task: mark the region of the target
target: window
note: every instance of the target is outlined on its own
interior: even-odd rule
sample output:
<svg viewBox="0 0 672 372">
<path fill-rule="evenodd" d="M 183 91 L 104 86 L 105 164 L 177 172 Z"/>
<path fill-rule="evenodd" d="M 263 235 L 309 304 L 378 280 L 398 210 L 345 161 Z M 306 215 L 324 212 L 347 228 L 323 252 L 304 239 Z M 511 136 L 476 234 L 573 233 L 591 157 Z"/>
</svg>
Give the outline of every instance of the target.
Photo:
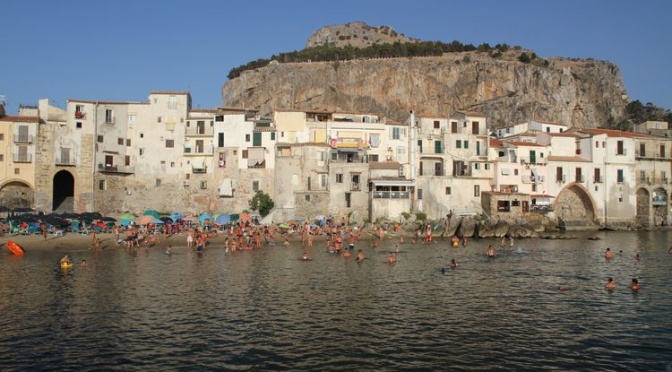
<svg viewBox="0 0 672 372">
<path fill-rule="evenodd" d="M 320 188 L 325 189 L 327 186 L 327 174 L 319 174 L 319 184 Z"/>
<path fill-rule="evenodd" d="M 162 180 L 158 178 L 156 179 L 155 180 L 155 187 L 161 187 L 162 183 Z"/>
<path fill-rule="evenodd" d="M 102 135 L 98 135 L 97 137 L 97 141 L 98 143 L 102 143 L 104 142 L 103 137 Z"/>
<path fill-rule="evenodd" d="M 4 162 L 4 154 L 0 154 L 0 162 Z"/>
<path fill-rule="evenodd" d="M 445 194 L 447 195 L 451 195 L 452 190 L 451 187 L 446 187 L 445 190 Z"/>
<path fill-rule="evenodd" d="M 106 180 L 99 180 L 99 190 L 106 190 Z"/>
<path fill-rule="evenodd" d="M 336 183 L 343 183 L 343 174 L 336 174 Z"/>
<path fill-rule="evenodd" d="M 624 141 L 620 140 L 618 142 L 617 140 L 617 145 L 616 154 L 619 155 L 625 155 L 624 145 Z"/>
<path fill-rule="evenodd" d="M 433 125 L 434 129 L 440 129 L 440 121 L 437 120 L 433 122 Z"/>
<path fill-rule="evenodd" d="M 246 134 L 245 137 L 245 142 L 250 142 L 250 134 Z"/>
<path fill-rule="evenodd" d="M 224 116 L 222 115 L 216 115 L 215 117 L 215 121 L 219 122 L 223 122 L 224 120 Z"/>
<path fill-rule="evenodd" d="M 595 141 L 595 148 L 599 148 L 599 141 Z"/>
<path fill-rule="evenodd" d="M 128 117 L 128 123 L 131 124 L 135 123 L 136 121 L 136 114 L 129 114 Z"/>
<path fill-rule="evenodd" d="M 112 109 L 106 109 L 105 116 L 105 122 L 108 123 L 114 123 L 114 113 Z"/>
<path fill-rule="evenodd" d="M 665 156 L 665 145 L 660 145 L 660 152 L 659 157 L 664 158 Z"/>
<path fill-rule="evenodd" d="M 419 153 L 423 153 L 422 145 L 423 141 L 421 139 L 417 141 L 418 151 Z"/>
<path fill-rule="evenodd" d="M 242 150 L 242 151 L 241 155 L 243 159 L 247 159 L 248 157 L 248 150 Z"/>
<path fill-rule="evenodd" d="M 453 121 L 452 123 L 451 121 L 451 133 L 457 133 L 458 131 L 457 132 L 458 127 L 457 126 L 457 122 Z"/>
<path fill-rule="evenodd" d="M 82 122 L 76 122 L 76 127 L 77 129 L 81 129 L 82 127 Z"/>
<path fill-rule="evenodd" d="M 489 163 L 485 163 L 484 165 L 484 169 L 487 170 L 491 169 L 490 168 L 490 164 Z"/>
<path fill-rule="evenodd" d="M 519 174 L 519 170 L 518 169 L 514 169 L 514 176 L 518 176 Z"/>
<path fill-rule="evenodd" d="M 310 202 L 310 195 L 306 194 L 305 197 L 305 201 Z"/>
<path fill-rule="evenodd" d="M 126 139 L 126 146 L 129 147 L 131 146 L 131 139 Z"/>
<path fill-rule="evenodd" d="M 262 133 L 260 132 L 257 132 L 253 133 L 253 141 L 252 145 L 255 146 L 262 146 Z"/>
<path fill-rule="evenodd" d="M 469 143 L 466 139 L 463 144 L 464 145 L 464 149 L 468 149 L 469 147 Z"/>
<path fill-rule="evenodd" d="M 456 140 L 456 147 L 457 149 L 461 149 L 462 147 L 462 141 L 460 140 Z"/>
<path fill-rule="evenodd" d="M 124 145 L 124 139 L 122 138 L 118 138 L 118 145 Z"/>
<path fill-rule="evenodd" d="M 126 155 L 125 158 L 125 166 L 130 166 L 131 159 L 130 155 Z"/>
<path fill-rule="evenodd" d="M 646 155 L 645 145 L 644 143 L 640 143 L 639 154 L 639 156 L 645 157 Z"/>
<path fill-rule="evenodd" d="M 601 183 L 602 181 L 601 175 L 600 173 L 600 169 L 598 168 L 594 168 L 594 183 Z"/>
<path fill-rule="evenodd" d="M 175 162 L 171 162 L 170 165 L 171 168 L 174 168 L 175 166 Z"/>
<path fill-rule="evenodd" d="M 550 127 L 546 127 L 546 131 L 547 133 L 550 132 L 551 127 L 550 129 Z"/>
<path fill-rule="evenodd" d="M 478 163 L 474 163 L 474 169 L 477 170 L 480 168 L 480 164 Z M 517 170 L 516 171 L 517 173 Z"/>
<path fill-rule="evenodd" d="M 224 133 L 218 133 L 218 147 L 224 147 Z"/>
<path fill-rule="evenodd" d="M 563 180 L 563 168 L 561 167 L 557 167 L 556 170 L 556 181 L 558 182 L 562 182 Z"/>
<path fill-rule="evenodd" d="M 442 152 L 442 141 L 438 140 L 433 144 L 435 145 L 434 152 L 437 154 L 441 154 Z"/>
<path fill-rule="evenodd" d="M 20 168 L 16 168 L 15 167 L 14 172 L 15 175 L 19 175 L 20 173 Z"/>
<path fill-rule="evenodd" d="M 168 109 L 176 109 L 177 104 L 175 96 L 169 96 L 168 103 Z"/>
<path fill-rule="evenodd" d="M 252 191 L 256 192 L 259 191 L 259 181 L 252 181 Z"/>
<path fill-rule="evenodd" d="M 170 139 L 166 140 L 165 141 L 165 147 L 168 148 L 174 148 L 174 140 Z"/>
<path fill-rule="evenodd" d="M 207 181 L 203 180 L 200 183 L 200 189 L 204 189 L 203 190 L 207 189 Z"/>
<path fill-rule="evenodd" d="M 422 200 L 423 196 L 423 194 L 422 189 L 417 189 L 417 198 L 418 200 Z"/>
<path fill-rule="evenodd" d="M 480 185 L 474 185 L 474 197 L 480 197 Z"/>
<path fill-rule="evenodd" d="M 351 190 L 355 191 L 359 191 L 360 189 L 360 175 L 358 174 L 352 174 L 351 177 Z"/>
<path fill-rule="evenodd" d="M 162 117 L 160 116 L 157 117 L 157 122 L 160 123 L 162 122 Z"/>
<path fill-rule="evenodd" d="M 144 133 L 141 133 L 139 134 L 140 138 L 144 138 Z"/>
<path fill-rule="evenodd" d="M 624 181 L 624 173 L 623 169 L 618 169 L 617 172 L 617 182 L 619 183 L 623 183 Z"/>
<path fill-rule="evenodd" d="M 272 132 L 271 131 L 270 136 L 271 141 L 274 141 L 276 138 L 276 132 Z"/>
<path fill-rule="evenodd" d="M 351 206 L 351 193 L 345 193 L 345 198 L 346 208 L 350 208 Z"/>
<path fill-rule="evenodd" d="M 402 135 L 405 135 L 405 128 L 396 127 L 392 127 L 394 128 L 391 128 L 391 139 L 396 140 L 402 139 Z"/>
</svg>

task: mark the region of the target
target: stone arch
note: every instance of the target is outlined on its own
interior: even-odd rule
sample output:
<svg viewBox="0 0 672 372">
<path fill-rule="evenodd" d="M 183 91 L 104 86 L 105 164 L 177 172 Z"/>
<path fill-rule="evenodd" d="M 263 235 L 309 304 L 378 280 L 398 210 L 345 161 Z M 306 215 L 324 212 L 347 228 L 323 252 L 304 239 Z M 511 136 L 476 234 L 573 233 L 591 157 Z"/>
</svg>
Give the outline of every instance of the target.
<svg viewBox="0 0 672 372">
<path fill-rule="evenodd" d="M 11 209 L 18 208 L 32 208 L 34 204 L 34 189 L 27 183 L 21 180 L 7 180 L 0 188 L 0 205 L 4 206 Z"/>
<path fill-rule="evenodd" d="M 636 217 L 637 223 L 642 224 L 649 224 L 650 222 L 649 218 L 650 214 L 650 195 L 649 191 L 645 188 L 639 188 L 636 193 Z"/>
<path fill-rule="evenodd" d="M 567 186 L 559 193 L 554 203 L 554 210 L 557 216 L 565 222 L 576 222 L 581 221 L 594 223 L 596 218 L 596 210 L 595 203 L 592 197 L 582 185 L 574 183 Z"/>
<path fill-rule="evenodd" d="M 73 175 L 68 170 L 61 170 L 54 175 L 53 180 L 53 195 L 52 210 L 60 212 L 74 212 L 74 198 L 75 180 Z"/>
</svg>

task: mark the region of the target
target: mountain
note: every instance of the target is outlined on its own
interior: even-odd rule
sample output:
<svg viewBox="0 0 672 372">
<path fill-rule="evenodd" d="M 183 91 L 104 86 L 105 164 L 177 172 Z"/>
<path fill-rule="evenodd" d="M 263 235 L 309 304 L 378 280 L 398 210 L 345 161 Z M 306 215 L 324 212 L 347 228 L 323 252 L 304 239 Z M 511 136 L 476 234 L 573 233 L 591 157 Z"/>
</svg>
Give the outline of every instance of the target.
<svg viewBox="0 0 672 372">
<path fill-rule="evenodd" d="M 370 113 L 382 115 L 393 121 L 405 122 L 411 109 L 423 117 L 444 117 L 457 110 L 479 111 L 486 115 L 491 128 L 533 119 L 560 122 L 577 127 L 598 127 L 623 119 L 625 108 L 629 101 L 618 67 L 607 61 L 556 58 L 540 59 L 531 51 L 516 47 L 499 50 L 454 52 L 422 57 L 353 59 L 322 62 L 281 63 L 275 60 L 262 67 L 241 72 L 239 76 L 228 80 L 222 87 L 223 106 L 259 109 L 262 114 L 276 110 L 315 110 Z M 364 40 L 364 29 L 370 37 L 372 30 L 384 30 L 395 37 L 410 40 L 386 27 L 371 28 L 359 22 L 347 26 L 349 38 L 343 37 L 345 25 L 327 27 L 319 30 L 311 36 L 308 45 L 323 45 L 328 42 L 354 46 L 353 39 Z"/>
</svg>

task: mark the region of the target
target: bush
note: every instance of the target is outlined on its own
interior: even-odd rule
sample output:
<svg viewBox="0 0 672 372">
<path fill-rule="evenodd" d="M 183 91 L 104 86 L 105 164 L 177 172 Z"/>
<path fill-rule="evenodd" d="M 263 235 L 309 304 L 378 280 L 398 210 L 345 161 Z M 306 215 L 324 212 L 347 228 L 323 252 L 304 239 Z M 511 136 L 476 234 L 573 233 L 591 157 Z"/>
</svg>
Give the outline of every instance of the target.
<svg viewBox="0 0 672 372">
<path fill-rule="evenodd" d="M 428 218 L 427 217 L 426 213 L 422 212 L 416 212 L 416 219 L 419 221 L 424 221 Z"/>
<path fill-rule="evenodd" d="M 265 217 L 274 207 L 274 203 L 268 194 L 264 193 L 264 192 L 260 190 L 247 202 L 252 210 L 257 210 L 261 216 L 261 217 Z"/>
</svg>

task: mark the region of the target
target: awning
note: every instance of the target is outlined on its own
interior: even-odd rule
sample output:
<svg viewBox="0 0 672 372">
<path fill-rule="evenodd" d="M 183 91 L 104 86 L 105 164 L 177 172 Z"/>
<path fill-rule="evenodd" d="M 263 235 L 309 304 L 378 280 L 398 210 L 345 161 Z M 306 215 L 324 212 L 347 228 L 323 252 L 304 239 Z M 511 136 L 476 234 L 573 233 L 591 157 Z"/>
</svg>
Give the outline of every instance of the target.
<svg viewBox="0 0 672 372">
<path fill-rule="evenodd" d="M 231 197 L 233 196 L 232 179 L 228 178 L 226 178 L 222 180 L 222 181 L 219 188 L 219 194 L 220 196 Z"/>
<path fill-rule="evenodd" d="M 510 175 L 511 171 L 509 168 L 501 168 L 500 171 L 501 169 L 501 174 L 504 175 Z"/>
<path fill-rule="evenodd" d="M 372 147 L 376 148 L 380 146 L 381 140 L 380 135 L 378 134 L 370 134 L 369 137 L 369 145 Z"/>
<path fill-rule="evenodd" d="M 343 148 L 339 147 L 337 150 L 339 151 L 337 152 L 348 153 L 358 153 L 359 151 L 359 149 L 357 148 Z"/>
<path fill-rule="evenodd" d="M 265 152 L 264 148 L 249 148 L 248 151 L 248 165 L 249 167 L 253 167 L 263 163 L 265 159 L 265 155 L 264 157 Z"/>
</svg>

